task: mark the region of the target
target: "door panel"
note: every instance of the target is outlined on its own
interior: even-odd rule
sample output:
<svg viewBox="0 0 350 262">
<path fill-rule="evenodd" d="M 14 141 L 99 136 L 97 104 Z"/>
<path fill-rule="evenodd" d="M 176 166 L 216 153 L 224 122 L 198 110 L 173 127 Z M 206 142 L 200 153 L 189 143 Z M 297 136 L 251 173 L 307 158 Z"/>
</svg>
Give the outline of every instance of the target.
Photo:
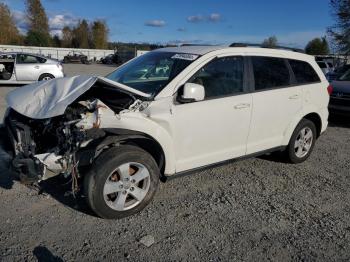
<svg viewBox="0 0 350 262">
<path fill-rule="evenodd" d="M 246 144 L 249 131 L 252 100 L 251 94 L 246 94 L 246 70 L 247 64 L 245 59 L 241 56 L 227 56 L 225 57 L 215 58 L 200 69 L 187 81 L 198 84 L 203 86 L 205 91 L 205 100 L 200 102 L 174 105 L 174 118 L 173 127 L 176 144 L 175 146 L 177 166 L 177 172 L 191 169 L 223 161 L 245 155 L 246 151 Z M 178 94 L 181 95 L 181 88 Z"/>
<path fill-rule="evenodd" d="M 40 65 L 38 64 L 16 64 L 15 68 L 16 76 L 17 80 L 22 81 L 37 81 L 39 77 L 40 69 Z"/>
<path fill-rule="evenodd" d="M 284 88 L 254 93 L 252 94 L 253 102 L 251 128 L 248 140 L 247 151 L 247 155 L 280 146 L 284 137 L 285 132 L 295 116 L 302 108 L 302 91 L 301 87 L 291 87 L 289 88 Z"/>
<path fill-rule="evenodd" d="M 245 94 L 225 98 L 209 100 L 196 103 L 178 105 L 174 107 L 174 135 L 176 143 L 175 148 L 176 152 L 177 172 L 207 165 L 242 156 L 246 154 L 246 143 L 249 132 L 251 110 L 252 98 L 251 94 Z"/>
<path fill-rule="evenodd" d="M 251 57 L 251 77 L 254 81 L 253 90 L 255 91 L 252 95 L 253 103 L 251 127 L 247 145 L 247 155 L 281 146 L 287 128 L 294 119 L 295 115 L 302 109 L 302 90 L 300 86 L 292 86 L 294 79 L 289 66 L 286 60 L 282 58 L 266 57 Z"/>
<path fill-rule="evenodd" d="M 16 58 L 15 71 L 17 80 L 20 81 L 36 81 L 38 80 L 41 69 L 41 65 L 35 56 L 24 54 L 18 54 Z"/>
</svg>

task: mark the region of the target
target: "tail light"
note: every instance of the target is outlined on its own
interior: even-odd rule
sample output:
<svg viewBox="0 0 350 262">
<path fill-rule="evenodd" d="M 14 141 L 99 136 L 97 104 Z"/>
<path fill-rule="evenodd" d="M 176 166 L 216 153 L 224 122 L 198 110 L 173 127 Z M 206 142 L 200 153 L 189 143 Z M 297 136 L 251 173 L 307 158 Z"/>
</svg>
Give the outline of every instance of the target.
<svg viewBox="0 0 350 262">
<path fill-rule="evenodd" d="M 332 85 L 329 85 L 327 89 L 329 95 L 331 95 L 333 93 L 334 87 L 333 89 Z"/>
</svg>

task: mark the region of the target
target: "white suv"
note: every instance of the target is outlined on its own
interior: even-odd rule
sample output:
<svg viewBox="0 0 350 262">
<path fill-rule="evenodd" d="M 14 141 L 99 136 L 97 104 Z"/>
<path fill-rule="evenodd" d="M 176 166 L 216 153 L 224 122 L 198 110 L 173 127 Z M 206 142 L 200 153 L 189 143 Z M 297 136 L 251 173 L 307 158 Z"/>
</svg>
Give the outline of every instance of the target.
<svg viewBox="0 0 350 262">
<path fill-rule="evenodd" d="M 5 122 L 13 149 L 13 165 L 23 182 L 32 183 L 60 175 L 71 178 L 73 191 L 81 190 L 86 197 L 91 208 L 100 216 L 106 218 L 120 218 L 139 212 L 150 202 L 156 191 L 160 180 L 232 160 L 259 155 L 274 151 L 284 151 L 291 163 L 304 162 L 310 155 L 317 139 L 327 128 L 329 94 L 330 88 L 324 75 L 313 57 L 297 52 L 275 49 L 245 47 L 199 46 L 183 46 L 174 48 L 166 48 L 150 52 L 125 64 L 106 77 L 79 76 L 36 83 L 16 90 L 8 95 L 7 101 L 10 108 L 7 112 Z"/>
</svg>

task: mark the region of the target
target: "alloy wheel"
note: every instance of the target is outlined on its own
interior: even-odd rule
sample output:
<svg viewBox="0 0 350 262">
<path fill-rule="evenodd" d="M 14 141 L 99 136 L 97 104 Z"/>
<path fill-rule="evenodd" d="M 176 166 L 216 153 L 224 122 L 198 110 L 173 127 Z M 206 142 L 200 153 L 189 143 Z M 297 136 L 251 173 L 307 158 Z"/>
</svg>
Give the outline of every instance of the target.
<svg viewBox="0 0 350 262">
<path fill-rule="evenodd" d="M 128 210 L 136 206 L 142 202 L 146 196 L 149 190 L 150 186 L 150 174 L 147 168 L 143 165 L 139 163 L 133 162 L 128 162 L 117 167 L 108 177 L 104 185 L 103 193 L 104 199 L 107 205 L 111 208 L 117 211 L 123 211 Z"/>
<path fill-rule="evenodd" d="M 309 152 L 312 146 L 313 140 L 313 134 L 312 130 L 308 127 L 304 127 L 306 128 L 301 129 L 297 137 L 294 145 L 295 153 L 295 154 L 298 158 L 302 158 L 306 156 Z"/>
</svg>

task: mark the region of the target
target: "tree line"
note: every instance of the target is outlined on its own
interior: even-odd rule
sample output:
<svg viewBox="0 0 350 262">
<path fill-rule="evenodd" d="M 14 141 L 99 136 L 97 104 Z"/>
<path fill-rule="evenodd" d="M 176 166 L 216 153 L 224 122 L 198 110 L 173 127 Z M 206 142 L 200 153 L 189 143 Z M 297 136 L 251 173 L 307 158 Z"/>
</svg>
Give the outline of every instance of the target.
<svg viewBox="0 0 350 262">
<path fill-rule="evenodd" d="M 327 55 L 330 53 L 330 49 L 329 44 L 326 37 L 321 37 L 319 38 L 315 38 L 307 43 L 306 47 L 305 48 L 305 53 L 309 54 L 310 55 Z M 263 41 L 261 45 L 262 47 L 269 48 L 274 48 L 278 46 L 279 46 L 278 40 L 276 36 L 271 36 Z"/>
<path fill-rule="evenodd" d="M 0 3 L 0 44 L 16 44 L 23 45 L 44 46 L 84 48 L 112 49 L 116 47 L 121 47 L 124 49 L 131 50 L 140 44 L 127 43 L 108 43 L 108 37 L 109 29 L 104 20 L 96 20 L 90 23 L 86 19 L 81 20 L 73 27 L 63 27 L 61 36 L 57 35 L 51 36 L 50 33 L 48 18 L 40 0 L 25 0 L 26 6 L 26 16 L 28 24 L 28 30 L 25 35 L 21 34 L 15 23 L 12 13 L 5 3 Z M 327 39 L 331 40 L 331 44 L 334 50 L 345 55 L 350 55 L 350 0 L 330 0 L 331 13 L 335 21 L 334 25 L 330 26 L 327 31 L 328 36 L 313 39 L 305 46 L 305 52 L 312 55 L 326 55 L 330 53 L 330 45 Z M 262 46 L 267 47 L 274 47 L 278 45 L 278 40 L 275 36 L 271 36 L 263 41 Z M 159 47 L 159 45 L 141 44 L 145 50 L 153 49 Z"/>
<path fill-rule="evenodd" d="M 15 22 L 13 15 L 8 7 L 5 3 L 0 3 L 0 44 L 18 45 L 41 46 L 66 47 L 69 48 L 81 48 L 104 49 L 108 48 L 108 38 L 109 30 L 107 24 L 102 20 L 95 20 L 90 23 L 84 19 L 80 20 L 74 27 L 65 26 L 62 30 L 62 34 L 51 36 L 49 25 L 49 21 L 44 8 L 40 0 L 26 0 L 26 10 L 25 12 L 28 29 L 26 33 L 22 35 Z"/>
</svg>

